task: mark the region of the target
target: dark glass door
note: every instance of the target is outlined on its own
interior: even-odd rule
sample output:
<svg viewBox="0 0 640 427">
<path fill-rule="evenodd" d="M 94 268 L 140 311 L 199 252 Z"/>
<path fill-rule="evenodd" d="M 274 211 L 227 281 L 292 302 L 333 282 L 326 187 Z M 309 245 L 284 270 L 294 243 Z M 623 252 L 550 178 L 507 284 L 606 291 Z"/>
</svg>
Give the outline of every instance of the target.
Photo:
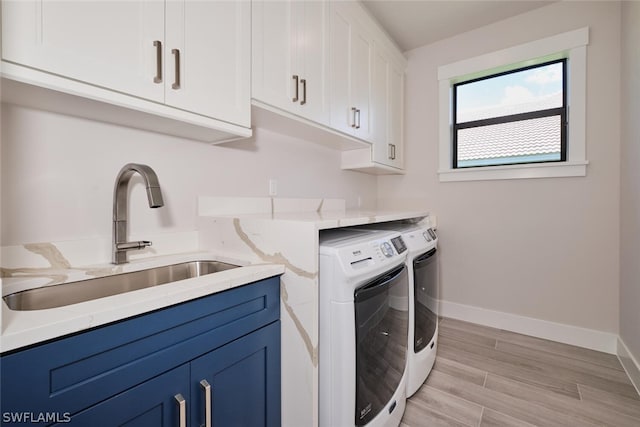
<svg viewBox="0 0 640 427">
<path fill-rule="evenodd" d="M 356 401 L 355 424 L 358 426 L 366 424 L 378 414 L 390 400 L 399 385 L 404 373 L 406 359 L 408 326 L 408 300 L 397 295 L 408 295 L 408 276 L 406 266 L 403 264 L 355 290 L 356 352 Z"/>
<path fill-rule="evenodd" d="M 437 325 L 438 284 L 437 263 L 437 249 L 434 248 L 418 257 L 413 261 L 414 278 L 414 352 L 417 353 L 428 345 L 432 340 L 435 334 Z"/>
</svg>

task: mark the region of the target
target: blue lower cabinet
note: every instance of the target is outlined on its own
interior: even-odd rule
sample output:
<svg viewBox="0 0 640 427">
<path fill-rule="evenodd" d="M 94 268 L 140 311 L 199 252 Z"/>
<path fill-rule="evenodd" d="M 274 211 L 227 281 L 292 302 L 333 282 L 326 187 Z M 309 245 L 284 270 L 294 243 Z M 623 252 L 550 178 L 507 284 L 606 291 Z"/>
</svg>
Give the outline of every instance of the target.
<svg viewBox="0 0 640 427">
<path fill-rule="evenodd" d="M 192 390 L 191 419 L 194 426 L 206 425 L 244 427 L 273 427 L 280 426 L 280 322 L 278 321 L 195 360 L 191 364 Z M 205 422 L 207 415 L 211 420 L 210 424 Z M 209 406 L 208 411 L 206 405 L 208 400 Z"/>
<path fill-rule="evenodd" d="M 279 278 L 275 277 L 236 288 L 28 348 L 3 354 L 0 358 L 0 405 L 2 412 L 1 425 L 19 425 L 33 421 L 41 425 L 69 424 L 80 426 L 179 426 L 181 406 L 177 395 L 184 399 L 182 412 L 187 426 L 205 425 L 206 410 L 204 380 L 209 384 L 211 418 L 215 426 L 278 426 L 280 422 L 280 323 Z"/>
</svg>

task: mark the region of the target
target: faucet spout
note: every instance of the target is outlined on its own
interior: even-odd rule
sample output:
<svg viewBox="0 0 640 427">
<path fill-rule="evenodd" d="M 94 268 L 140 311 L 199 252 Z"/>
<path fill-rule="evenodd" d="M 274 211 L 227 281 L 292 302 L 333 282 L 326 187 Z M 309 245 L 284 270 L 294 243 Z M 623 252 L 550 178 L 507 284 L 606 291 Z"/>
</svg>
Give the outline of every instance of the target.
<svg viewBox="0 0 640 427">
<path fill-rule="evenodd" d="M 113 263 L 118 264 L 127 263 L 127 258 L 126 253 L 128 250 L 141 249 L 152 244 L 147 241 L 137 242 L 127 242 L 128 200 L 128 186 L 132 176 L 136 173 L 141 175 L 145 183 L 149 207 L 154 208 L 162 207 L 164 204 L 162 193 L 157 175 L 151 167 L 141 164 L 131 163 L 124 166 L 120 171 L 117 176 L 114 189 L 113 210 Z"/>
</svg>

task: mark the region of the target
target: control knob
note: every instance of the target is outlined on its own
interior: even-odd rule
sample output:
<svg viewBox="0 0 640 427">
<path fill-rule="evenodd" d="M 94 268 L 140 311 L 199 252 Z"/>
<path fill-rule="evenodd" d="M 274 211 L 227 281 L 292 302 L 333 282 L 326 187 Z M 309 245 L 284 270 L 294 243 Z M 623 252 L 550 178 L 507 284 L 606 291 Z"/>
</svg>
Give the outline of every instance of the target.
<svg viewBox="0 0 640 427">
<path fill-rule="evenodd" d="M 380 246 L 380 248 L 385 257 L 392 257 L 394 254 L 393 249 L 390 243 L 388 242 L 383 242 Z"/>
</svg>

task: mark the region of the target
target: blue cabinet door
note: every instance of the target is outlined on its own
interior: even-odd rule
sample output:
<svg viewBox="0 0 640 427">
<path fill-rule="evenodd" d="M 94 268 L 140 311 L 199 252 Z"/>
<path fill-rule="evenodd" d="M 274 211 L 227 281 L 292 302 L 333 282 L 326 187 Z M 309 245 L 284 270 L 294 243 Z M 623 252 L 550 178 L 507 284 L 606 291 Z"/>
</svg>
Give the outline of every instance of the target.
<svg viewBox="0 0 640 427">
<path fill-rule="evenodd" d="M 179 426 L 180 408 L 176 395 L 180 395 L 185 399 L 183 412 L 186 420 L 188 419 L 189 389 L 189 365 L 185 364 L 115 396 L 76 414 L 71 414 L 70 423 L 60 423 L 59 426 L 68 425 L 83 427 L 111 427 L 116 426 L 141 427 Z"/>
<path fill-rule="evenodd" d="M 256 427 L 280 427 L 280 321 L 276 321 L 252 333 L 230 343 L 191 362 L 191 421 L 194 426 L 205 425 L 205 392 L 200 382 L 205 379 L 211 386 L 211 414 L 213 426 Z"/>
</svg>

